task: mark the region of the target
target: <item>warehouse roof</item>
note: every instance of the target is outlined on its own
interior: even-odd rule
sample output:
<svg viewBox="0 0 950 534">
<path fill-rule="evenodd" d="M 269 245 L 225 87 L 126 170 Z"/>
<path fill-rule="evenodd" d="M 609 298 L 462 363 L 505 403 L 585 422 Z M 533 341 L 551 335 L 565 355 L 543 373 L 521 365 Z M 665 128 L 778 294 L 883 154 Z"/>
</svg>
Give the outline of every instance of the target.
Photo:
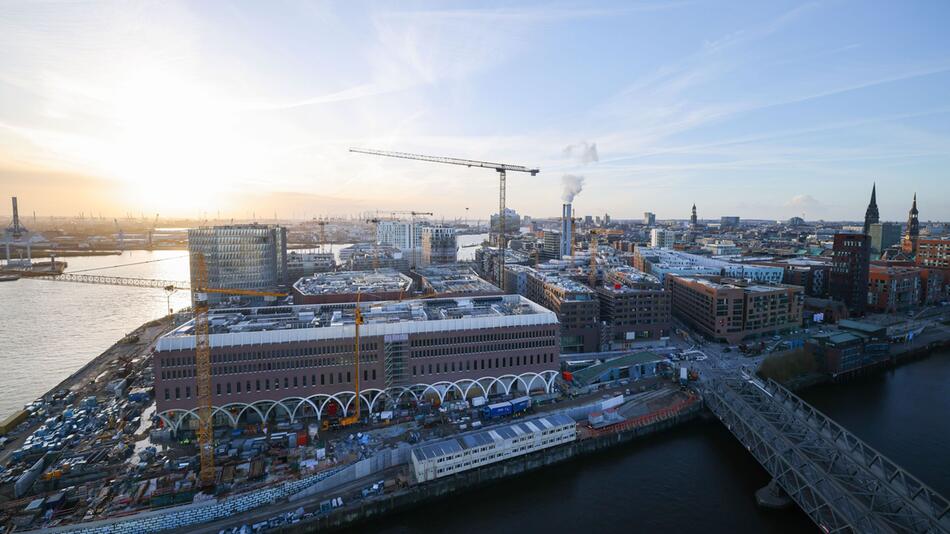
<svg viewBox="0 0 950 534">
<path fill-rule="evenodd" d="M 576 371 L 572 372 L 574 381 L 585 385 L 593 382 L 606 373 L 614 369 L 621 369 L 630 367 L 636 365 L 661 361 L 665 361 L 665 358 L 650 351 L 643 351 L 622 356 Z"/>
<path fill-rule="evenodd" d="M 566 425 L 572 425 L 576 424 L 573 419 L 563 414 L 554 414 L 538 418 L 469 433 L 445 440 L 419 446 L 413 449 L 412 453 L 416 460 L 422 461 L 459 453 L 466 450 L 504 441 L 519 436 Z"/>
</svg>

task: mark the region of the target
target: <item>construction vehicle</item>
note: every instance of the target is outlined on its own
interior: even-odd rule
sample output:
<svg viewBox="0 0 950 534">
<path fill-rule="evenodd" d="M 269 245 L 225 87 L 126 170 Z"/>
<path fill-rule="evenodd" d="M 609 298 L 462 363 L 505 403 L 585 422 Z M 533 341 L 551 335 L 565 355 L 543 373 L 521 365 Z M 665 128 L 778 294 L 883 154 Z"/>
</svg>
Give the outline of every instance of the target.
<svg viewBox="0 0 950 534">
<path fill-rule="evenodd" d="M 356 148 L 350 148 L 350 152 L 372 155 L 407 159 L 462 166 L 493 169 L 499 173 L 499 223 L 498 242 L 499 254 L 497 278 L 503 281 L 506 250 L 505 214 L 506 196 L 506 175 L 507 171 L 518 172 L 526 172 L 535 177 L 540 171 L 536 169 L 529 168 L 524 166 L 454 158 L 422 155 L 408 153 Z"/>
<path fill-rule="evenodd" d="M 239 289 L 211 288 L 207 287 L 208 282 L 207 267 L 204 254 L 195 252 L 191 257 L 195 270 L 195 282 L 191 289 L 193 304 L 195 328 L 195 351 L 198 429 L 197 436 L 200 459 L 200 483 L 203 488 L 212 488 L 215 480 L 213 421 L 212 373 L 208 315 L 209 308 L 208 293 L 250 296 L 273 297 L 277 298 L 288 296 L 284 293 Z"/>
</svg>

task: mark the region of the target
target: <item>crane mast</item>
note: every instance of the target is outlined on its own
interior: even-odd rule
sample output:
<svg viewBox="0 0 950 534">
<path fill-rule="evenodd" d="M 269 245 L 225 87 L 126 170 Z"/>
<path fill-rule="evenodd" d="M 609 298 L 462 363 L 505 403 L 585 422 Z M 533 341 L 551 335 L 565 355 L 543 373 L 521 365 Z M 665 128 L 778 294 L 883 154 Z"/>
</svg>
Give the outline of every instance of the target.
<svg viewBox="0 0 950 534">
<path fill-rule="evenodd" d="M 194 307 L 195 354 L 198 428 L 197 433 L 200 461 L 200 483 L 203 488 L 214 487 L 215 478 L 213 424 L 212 369 L 208 316 L 209 307 L 208 293 L 232 294 L 249 296 L 284 297 L 286 293 L 236 289 L 208 288 L 208 274 L 204 253 L 194 253 L 191 259 L 195 268 L 195 280 L 192 288 Z M 165 290 L 174 289 L 172 285 Z"/>
<path fill-rule="evenodd" d="M 350 152 L 389 157 L 479 168 L 494 169 L 499 175 L 499 229 L 497 243 L 499 249 L 498 270 L 496 275 L 499 285 L 503 285 L 504 267 L 507 247 L 505 222 L 506 200 L 506 175 L 507 171 L 528 173 L 532 176 L 536 176 L 541 170 L 519 165 L 446 157 L 423 155 L 410 153 L 358 148 L 349 148 Z"/>
</svg>

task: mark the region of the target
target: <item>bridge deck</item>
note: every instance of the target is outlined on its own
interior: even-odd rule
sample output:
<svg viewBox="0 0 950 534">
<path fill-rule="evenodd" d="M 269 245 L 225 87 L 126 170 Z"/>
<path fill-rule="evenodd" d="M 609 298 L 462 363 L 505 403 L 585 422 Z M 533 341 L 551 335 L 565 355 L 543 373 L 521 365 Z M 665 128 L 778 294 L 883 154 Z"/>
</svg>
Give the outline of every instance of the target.
<svg viewBox="0 0 950 534">
<path fill-rule="evenodd" d="M 950 505 L 947 500 L 829 418 L 775 382 L 748 378 L 738 379 L 721 378 L 710 381 L 704 391 L 706 403 L 713 412 L 766 469 L 795 502 L 826 532 L 950 532 Z"/>
</svg>

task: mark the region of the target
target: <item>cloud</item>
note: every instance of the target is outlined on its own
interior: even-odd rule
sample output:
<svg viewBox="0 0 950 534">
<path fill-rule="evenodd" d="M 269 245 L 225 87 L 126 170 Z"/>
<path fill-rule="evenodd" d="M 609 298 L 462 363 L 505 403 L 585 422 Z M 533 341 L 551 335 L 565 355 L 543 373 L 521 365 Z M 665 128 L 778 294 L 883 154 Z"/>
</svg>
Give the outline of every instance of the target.
<svg viewBox="0 0 950 534">
<path fill-rule="evenodd" d="M 562 152 L 564 157 L 576 159 L 583 164 L 587 164 L 593 162 L 598 162 L 599 158 L 596 143 L 589 143 L 585 141 L 579 143 L 566 146 Z"/>
<path fill-rule="evenodd" d="M 820 202 L 812 196 L 808 194 L 799 194 L 792 197 L 786 204 L 786 206 L 798 208 L 812 208 L 820 206 Z"/>
</svg>

